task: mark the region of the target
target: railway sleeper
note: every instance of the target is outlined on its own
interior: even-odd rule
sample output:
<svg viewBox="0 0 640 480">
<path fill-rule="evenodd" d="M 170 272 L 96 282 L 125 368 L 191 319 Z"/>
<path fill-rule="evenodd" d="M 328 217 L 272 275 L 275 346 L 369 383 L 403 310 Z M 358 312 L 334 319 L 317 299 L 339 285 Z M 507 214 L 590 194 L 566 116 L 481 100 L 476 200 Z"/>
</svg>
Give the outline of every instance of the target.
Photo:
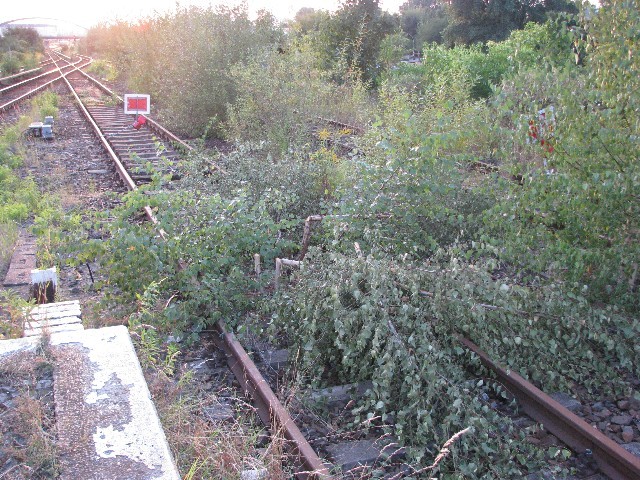
<svg viewBox="0 0 640 480">
<path fill-rule="evenodd" d="M 118 149 L 136 149 L 150 146 L 155 145 L 155 142 L 151 140 L 139 141 L 130 140 L 107 137 L 108 142 L 113 148 Z"/>
<path fill-rule="evenodd" d="M 327 446 L 327 450 L 334 464 L 340 468 L 344 473 L 353 478 L 361 478 L 362 474 L 371 467 L 390 462 L 398 462 L 405 458 L 405 450 L 389 438 L 390 439 L 363 440 L 349 441 Z"/>
</svg>

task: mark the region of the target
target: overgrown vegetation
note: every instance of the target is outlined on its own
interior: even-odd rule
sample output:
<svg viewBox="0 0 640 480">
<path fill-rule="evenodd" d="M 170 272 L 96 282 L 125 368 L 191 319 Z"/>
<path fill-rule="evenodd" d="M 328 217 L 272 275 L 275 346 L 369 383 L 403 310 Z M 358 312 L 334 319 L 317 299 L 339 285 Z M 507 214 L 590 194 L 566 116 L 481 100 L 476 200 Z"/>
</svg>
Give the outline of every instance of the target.
<svg viewBox="0 0 640 480">
<path fill-rule="evenodd" d="M 0 274 L 4 275 L 10 261 L 19 226 L 38 212 L 44 207 L 40 193 L 32 177 L 24 177 L 20 175 L 19 170 L 23 165 L 24 153 L 22 141 L 29 124 L 33 121 L 47 115 L 57 116 L 57 96 L 49 91 L 33 99 L 29 114 L 21 117 L 15 124 L 4 128 L 0 137 L 0 232 L 2 233 L 0 243 Z"/>
<path fill-rule="evenodd" d="M 464 334 L 500 361 L 551 391 L 568 391 L 577 396 L 637 397 L 627 379 L 640 375 L 639 331 L 640 173 L 638 163 L 638 62 L 634 51 L 640 17 L 637 3 L 608 0 L 597 11 L 585 5 L 564 4 L 554 10 L 580 10 L 578 15 L 559 15 L 541 24 L 512 23 L 493 41 L 469 47 L 424 46 L 422 65 L 395 67 L 392 57 L 401 37 L 395 28 L 388 29 L 376 1 L 344 2 L 336 13 L 300 11 L 288 37 L 266 14 L 251 23 L 242 10 L 186 10 L 137 25 L 121 24 L 94 32 L 94 46 L 116 60 L 135 85 L 148 85 L 182 128 L 200 134 L 225 134 L 236 150 L 227 155 L 196 154 L 189 160 L 182 184 L 169 191 L 160 177 L 149 188 L 155 195 L 130 194 L 104 241 L 89 242 L 76 259 L 98 258 L 108 273 L 107 293 L 129 303 L 151 289 L 158 298 L 145 322 L 190 340 L 221 318 L 238 331 L 252 318 L 269 319 L 274 333 L 288 340 L 315 384 L 374 380 L 374 390 L 357 405 L 359 415 L 394 420 L 394 432 L 410 449 L 412 462 L 427 466 L 441 444 L 459 429 L 474 427 L 438 469 L 442 478 L 516 478 L 538 470 L 539 459 L 485 400 L 488 391 L 501 391 L 456 340 Z M 303 219 L 309 214 L 326 214 L 321 227 L 316 227 L 312 254 L 277 295 L 271 295 L 271 266 L 276 257 L 292 258 L 299 250 Z M 151 226 L 128 223 L 142 205 L 155 207 L 165 239 Z M 332 131 L 318 116 L 366 127 L 364 135 Z M 184 52 L 190 67 L 180 71 L 168 44 Z M 198 33 L 210 25 L 220 25 L 213 38 L 185 32 L 185 21 Z M 222 33 L 227 26 L 239 43 L 232 57 L 220 62 L 233 40 Z M 261 254 L 265 271 L 259 276 L 252 271 L 254 253 Z M 335 26 L 350 20 L 348 35 L 337 39 Z M 331 140 L 345 134 L 354 145 L 345 147 Z M 188 90 L 184 110 L 176 100 Z M 451 10 L 429 19 L 451 19 Z M 450 22 L 441 35 L 453 35 Z"/>
<path fill-rule="evenodd" d="M 56 117 L 58 96 L 51 92 L 46 92 L 32 99 L 28 114 L 20 117 L 13 125 L 5 126 L 0 137 L 0 277 L 4 278 L 11 261 L 20 228 L 28 228 L 31 221 L 35 223 L 40 245 L 39 254 L 40 265 L 55 265 L 53 250 L 56 247 L 51 245 L 52 219 L 61 217 L 59 208 L 51 204 L 51 198 L 46 199 L 32 177 L 24 174 L 25 144 L 24 140 L 29 124 L 48 115 Z M 0 338 L 14 337 L 21 335 L 24 319 L 23 310 L 27 305 L 11 292 L 3 290 L 0 293 Z"/>
<path fill-rule="evenodd" d="M 59 470 L 56 442 L 53 399 L 51 387 L 53 377 L 51 359 L 48 352 L 44 348 L 36 353 L 19 353 L 8 358 L 4 358 L 0 364 L 0 381 L 3 385 L 4 407 L 0 430 L 3 441 L 0 451 L 0 457 L 3 461 L 3 466 L 11 466 L 2 473 L 12 478 L 21 478 L 25 477 L 41 479 L 58 478 Z M 42 386 L 49 384 L 49 390 Z"/>
<path fill-rule="evenodd" d="M 129 327 L 137 341 L 139 357 L 157 409 L 180 471 L 190 480 L 216 478 L 239 478 L 243 470 L 265 468 L 272 479 L 286 478 L 283 468 L 283 454 L 281 440 L 274 439 L 266 450 L 257 452 L 258 439 L 262 430 L 254 417 L 245 415 L 231 422 L 227 419 L 218 421 L 209 419 L 203 412 L 216 410 L 224 401 L 212 394 L 186 365 L 182 364 L 182 368 L 177 368 L 180 352 L 176 343 L 165 344 L 161 334 L 147 322 L 154 322 L 160 284 L 150 286 L 138 299 L 139 310 L 130 316 Z M 222 392 L 233 398 L 232 392 Z"/>
<path fill-rule="evenodd" d="M 0 38 L 0 77 L 8 76 L 16 73 L 23 69 L 31 69 L 36 67 L 44 50 L 44 46 L 41 38 L 35 29 L 16 27 L 17 28 L 4 29 Z"/>
</svg>

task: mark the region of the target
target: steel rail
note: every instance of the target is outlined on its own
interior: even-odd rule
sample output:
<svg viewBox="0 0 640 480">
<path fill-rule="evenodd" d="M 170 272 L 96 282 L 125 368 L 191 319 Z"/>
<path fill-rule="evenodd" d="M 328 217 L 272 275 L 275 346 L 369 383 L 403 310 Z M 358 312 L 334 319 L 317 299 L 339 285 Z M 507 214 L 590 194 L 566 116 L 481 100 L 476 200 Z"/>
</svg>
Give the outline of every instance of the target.
<svg viewBox="0 0 640 480">
<path fill-rule="evenodd" d="M 114 163 L 118 174 L 128 190 L 133 191 L 139 190 L 135 182 L 131 177 L 117 155 L 114 151 L 99 127 L 85 106 L 67 78 L 67 75 L 71 72 L 66 72 L 62 77 L 68 88 L 73 95 L 81 111 L 93 129 L 104 148 Z M 159 226 L 159 221 L 149 206 L 145 206 L 143 209 L 147 217 L 155 226 Z M 160 228 L 160 235 L 165 238 L 165 232 Z"/>
<path fill-rule="evenodd" d="M 56 70 L 60 71 L 59 67 L 55 66 L 58 67 L 46 72 L 36 76 L 14 84 L 8 86 L 0 89 L 0 94 L 1 94 L 27 84 L 36 80 L 50 75 L 55 74 Z M 75 68 L 73 67 L 82 61 L 81 59 L 73 63 L 74 64 L 67 65 L 61 68 Z"/>
<path fill-rule="evenodd" d="M 34 95 L 40 91 L 61 80 L 63 76 L 60 76 L 46 83 L 41 85 L 30 91 L 6 103 L 7 104 L 0 105 L 0 112 L 3 112 L 14 106 L 24 100 Z"/>
<path fill-rule="evenodd" d="M 0 83 L 12 80 L 18 78 L 22 77 L 31 73 L 34 73 L 39 71 L 42 70 L 43 66 L 41 66 L 33 69 L 27 70 L 11 75 L 4 77 L 0 77 Z"/>
<path fill-rule="evenodd" d="M 31 97 L 42 90 L 61 80 L 62 80 L 63 74 L 60 68 L 56 65 L 58 70 L 59 76 L 49 81 L 6 103 L 0 106 L 0 112 L 3 112 L 13 107 L 24 100 Z M 55 70 L 45 74 L 32 78 L 20 83 L 20 84 L 24 84 L 35 80 L 44 76 L 50 75 L 55 72 Z M 92 62 L 88 62 L 88 63 L 81 66 L 85 66 Z M 78 68 L 74 63 L 73 68 Z M 80 62 L 79 59 L 76 64 Z M 66 66 L 62 68 L 66 68 Z"/>
<path fill-rule="evenodd" d="M 188 151 L 194 151 L 193 147 L 189 145 L 171 132 L 167 130 L 157 122 L 151 118 L 145 115 L 143 115 L 147 120 L 150 127 L 163 137 L 177 144 L 181 147 Z M 124 99 L 118 95 L 98 80 L 88 74 L 77 67 L 76 69 L 83 75 L 98 86 L 103 92 L 117 99 L 123 103 Z"/>
<path fill-rule="evenodd" d="M 175 144 L 176 147 L 182 148 L 188 152 L 194 151 L 194 148 L 166 129 L 156 121 L 147 115 L 143 115 L 151 129 L 155 131 L 158 135 Z M 88 74 L 82 70 L 83 66 L 80 66 L 75 69 L 97 86 L 105 93 L 118 99 L 119 101 L 124 102 L 123 98 L 115 93 L 101 82 Z M 214 168 L 224 175 L 227 172 L 221 167 L 216 164 L 212 164 Z"/>
<path fill-rule="evenodd" d="M 219 334 L 215 339 L 216 345 L 227 354 L 229 366 L 245 392 L 249 393 L 256 404 L 258 414 L 263 422 L 270 427 L 274 435 L 282 434 L 289 443 L 296 457 L 296 462 L 301 470 L 295 473 L 296 478 L 309 479 L 333 479 L 326 466 L 317 455 L 282 404 L 278 399 L 251 359 L 232 333 L 227 332 L 223 322 L 219 321 L 216 326 Z"/>
<path fill-rule="evenodd" d="M 52 64 L 54 62 L 50 59 L 41 61 L 38 67 L 20 72 L 15 74 L 0 78 L 0 83 L 25 76 L 26 75 L 37 72 L 41 70 L 48 65 Z"/>
<path fill-rule="evenodd" d="M 519 402 L 525 412 L 535 420 L 543 424 L 545 428 L 575 451 L 579 453 L 591 453 L 601 471 L 613 480 L 640 480 L 640 458 L 627 451 L 615 442 L 533 385 L 515 372 L 505 369 L 492 360 L 488 355 L 472 342 L 464 337 L 460 337 L 461 343 L 477 355 L 483 364 L 497 375 L 498 379 Z"/>
</svg>

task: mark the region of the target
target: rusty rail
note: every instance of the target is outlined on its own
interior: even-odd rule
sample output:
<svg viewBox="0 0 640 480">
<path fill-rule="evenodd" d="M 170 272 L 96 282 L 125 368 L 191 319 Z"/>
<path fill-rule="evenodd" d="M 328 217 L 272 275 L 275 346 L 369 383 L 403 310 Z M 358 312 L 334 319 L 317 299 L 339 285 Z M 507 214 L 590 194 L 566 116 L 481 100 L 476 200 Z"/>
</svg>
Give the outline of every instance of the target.
<svg viewBox="0 0 640 480">
<path fill-rule="evenodd" d="M 27 79 L 10 85 L 6 87 L 0 88 L 0 94 L 4 93 L 11 90 L 18 88 L 32 82 L 36 80 L 56 73 L 56 71 L 60 72 L 60 67 L 55 66 L 57 67 L 53 69 L 36 76 Z M 61 68 L 74 68 L 77 64 L 81 62 L 81 58 L 75 62 L 70 64 Z"/>
<path fill-rule="evenodd" d="M 128 190 L 133 191 L 137 190 L 138 188 L 135 182 L 131 177 L 120 160 L 118 156 L 111 147 L 104 135 L 77 94 L 67 78 L 68 72 L 61 75 L 68 88 L 73 95 L 82 113 L 95 132 L 104 148 L 114 163 L 118 174 L 124 183 Z M 149 206 L 145 206 L 143 209 L 147 217 L 154 225 L 158 225 L 159 223 L 152 210 Z M 164 238 L 166 234 L 162 229 L 159 229 L 160 235 Z"/>
<path fill-rule="evenodd" d="M 42 68 L 43 67 L 39 67 L 32 69 L 23 71 L 15 74 L 3 77 L 0 78 L 0 83 L 1 83 L 13 80 L 17 78 L 20 78 L 30 74 L 35 73 L 41 70 Z"/>
<path fill-rule="evenodd" d="M 216 345 L 227 354 L 229 366 L 245 392 L 250 394 L 257 406 L 258 414 L 265 425 L 269 425 L 272 431 L 276 435 L 280 433 L 287 439 L 296 457 L 296 462 L 301 469 L 295 474 L 296 478 L 309 479 L 329 479 L 333 478 L 322 461 L 316 454 L 284 407 L 275 395 L 247 353 L 236 339 L 234 335 L 226 331 L 224 324 L 220 321 L 216 326 L 219 334 L 216 338 Z"/>
<path fill-rule="evenodd" d="M 187 151 L 192 151 L 194 147 L 192 147 L 165 128 L 153 119 L 148 116 L 144 115 L 148 122 L 150 128 L 151 128 L 164 138 L 175 143 Z M 109 95 L 116 98 L 123 103 L 123 98 L 118 95 L 98 80 L 81 70 L 82 67 L 76 69 L 84 76 L 104 92 Z"/>
<path fill-rule="evenodd" d="M 603 473 L 613 480 L 640 480 L 640 458 L 627 451 L 615 442 L 593 427 L 516 373 L 505 369 L 489 358 L 487 354 L 472 342 L 464 337 L 459 337 L 462 344 L 475 353 L 486 367 L 495 372 L 499 380 L 518 401 L 525 412 L 575 451 L 581 453 L 590 452 Z"/>
<path fill-rule="evenodd" d="M 331 125 L 341 128 L 350 130 L 356 134 L 363 134 L 365 130 L 361 127 L 331 119 L 329 119 L 322 117 L 317 117 L 322 121 Z"/>
<path fill-rule="evenodd" d="M 64 75 L 60 67 L 56 65 L 59 75 L 55 78 L 39 86 L 0 106 L 0 112 L 3 112 L 15 106 L 19 103 L 31 97 L 54 84 L 56 82 L 61 81 Z M 1 90 L 0 92 L 13 88 L 19 85 L 23 85 L 49 75 L 55 74 L 55 70 L 53 70 L 44 74 L 34 77 Z M 77 68 L 75 64 L 61 68 L 68 68 L 68 67 Z M 80 62 L 82 60 L 78 60 L 76 64 Z"/>
</svg>

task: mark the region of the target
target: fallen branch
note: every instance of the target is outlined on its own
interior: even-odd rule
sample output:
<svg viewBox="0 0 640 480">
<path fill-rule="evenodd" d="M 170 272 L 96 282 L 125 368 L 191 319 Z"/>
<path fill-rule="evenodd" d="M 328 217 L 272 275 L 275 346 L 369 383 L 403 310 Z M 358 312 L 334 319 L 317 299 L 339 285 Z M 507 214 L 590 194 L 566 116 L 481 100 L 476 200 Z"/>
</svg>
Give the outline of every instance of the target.
<svg viewBox="0 0 640 480">
<path fill-rule="evenodd" d="M 459 439 L 465 434 L 471 431 L 472 427 L 468 427 L 453 435 L 442 447 L 439 452 L 432 464 L 419 470 L 413 472 L 411 476 L 416 475 L 429 471 L 433 470 L 438 467 L 442 460 L 448 456 L 451 452 L 450 447 Z M 397 480 L 406 474 L 405 472 L 401 472 L 390 478 L 390 480 Z"/>
</svg>

